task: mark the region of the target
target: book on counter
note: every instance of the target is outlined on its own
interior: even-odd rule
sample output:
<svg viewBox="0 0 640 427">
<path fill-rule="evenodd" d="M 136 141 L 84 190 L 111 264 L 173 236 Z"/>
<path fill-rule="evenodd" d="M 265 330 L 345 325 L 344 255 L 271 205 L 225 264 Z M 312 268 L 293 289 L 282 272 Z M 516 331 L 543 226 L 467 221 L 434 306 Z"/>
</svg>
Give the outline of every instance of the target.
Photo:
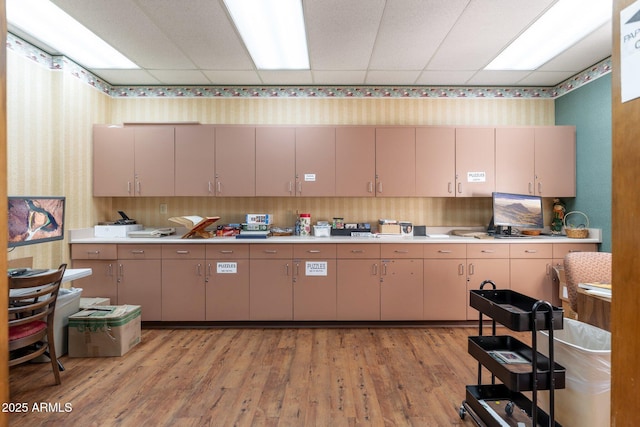
<svg viewBox="0 0 640 427">
<path fill-rule="evenodd" d="M 213 237 L 213 233 L 205 230 L 207 228 L 220 219 L 220 217 L 202 217 L 193 215 L 191 216 L 182 216 L 169 218 L 170 221 L 177 223 L 187 228 L 187 233 L 181 237 L 186 238 L 197 236 L 203 238 L 209 238 Z"/>
<path fill-rule="evenodd" d="M 266 239 L 271 234 L 270 230 L 241 230 L 240 233 L 235 236 L 238 239 Z"/>
</svg>

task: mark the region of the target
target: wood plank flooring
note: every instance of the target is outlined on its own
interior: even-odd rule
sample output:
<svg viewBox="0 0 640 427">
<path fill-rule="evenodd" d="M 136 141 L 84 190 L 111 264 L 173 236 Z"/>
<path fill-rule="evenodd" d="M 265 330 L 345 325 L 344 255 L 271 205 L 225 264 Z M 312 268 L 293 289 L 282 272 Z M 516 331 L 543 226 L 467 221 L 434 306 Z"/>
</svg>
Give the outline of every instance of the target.
<svg viewBox="0 0 640 427">
<path fill-rule="evenodd" d="M 477 383 L 477 361 L 467 354 L 467 335 L 477 335 L 477 328 L 455 327 L 363 328 L 308 328 L 142 329 L 142 342 L 123 357 L 109 358 L 63 358 L 62 386 L 55 386 L 50 364 L 27 364 L 13 368 L 10 373 L 11 403 L 26 403 L 27 412 L 10 414 L 11 426 L 341 426 L 431 426 L 474 425 L 470 418 L 460 419 L 458 409 L 464 397 L 465 385 Z"/>
</svg>

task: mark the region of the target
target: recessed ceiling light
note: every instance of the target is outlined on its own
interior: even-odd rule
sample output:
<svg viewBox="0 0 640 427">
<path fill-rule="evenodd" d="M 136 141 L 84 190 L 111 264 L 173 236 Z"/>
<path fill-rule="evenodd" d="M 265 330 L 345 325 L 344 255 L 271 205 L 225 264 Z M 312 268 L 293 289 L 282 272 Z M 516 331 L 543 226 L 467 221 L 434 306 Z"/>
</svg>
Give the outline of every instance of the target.
<svg viewBox="0 0 640 427">
<path fill-rule="evenodd" d="M 301 0 L 223 0 L 234 23 L 257 68 L 266 70 L 309 69 L 309 61 Z"/>
<path fill-rule="evenodd" d="M 612 16 L 612 0 L 560 0 L 544 14 L 525 31 L 484 69 L 489 70 L 534 70 L 574 44 L 610 20 Z"/>
<path fill-rule="evenodd" d="M 48 0 L 6 0 L 7 22 L 17 28 L 61 53 L 84 67 L 98 69 L 135 69 L 139 67 L 100 38 Z"/>
</svg>

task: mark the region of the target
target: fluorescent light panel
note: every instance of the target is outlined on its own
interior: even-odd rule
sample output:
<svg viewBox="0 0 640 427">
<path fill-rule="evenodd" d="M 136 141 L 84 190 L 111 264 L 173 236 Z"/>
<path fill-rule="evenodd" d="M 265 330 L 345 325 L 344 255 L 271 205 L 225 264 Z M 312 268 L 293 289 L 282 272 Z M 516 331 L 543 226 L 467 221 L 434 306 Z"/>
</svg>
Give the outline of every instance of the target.
<svg viewBox="0 0 640 427">
<path fill-rule="evenodd" d="M 257 68 L 265 70 L 309 69 L 309 61 L 301 0 L 223 0 Z"/>
<path fill-rule="evenodd" d="M 48 0 L 6 0 L 7 22 L 55 49 L 59 52 L 83 66 L 98 69 L 135 69 L 140 68 L 123 55 Z"/>
<path fill-rule="evenodd" d="M 524 32 L 484 69 L 489 70 L 534 70 L 583 38 L 612 18 L 612 5 L 611 0 L 560 0 Z"/>
</svg>

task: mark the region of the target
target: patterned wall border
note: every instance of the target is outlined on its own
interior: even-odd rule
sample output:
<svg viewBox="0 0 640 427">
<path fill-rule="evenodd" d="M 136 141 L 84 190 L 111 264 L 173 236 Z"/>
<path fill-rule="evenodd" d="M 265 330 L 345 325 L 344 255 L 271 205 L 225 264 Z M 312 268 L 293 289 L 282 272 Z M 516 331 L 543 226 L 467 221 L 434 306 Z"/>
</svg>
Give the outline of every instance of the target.
<svg viewBox="0 0 640 427">
<path fill-rule="evenodd" d="M 554 87 L 481 87 L 459 86 L 446 87 L 442 86 L 394 86 L 388 87 L 366 86 L 204 86 L 117 86 L 108 83 L 64 56 L 53 56 L 8 32 L 7 37 L 7 48 L 16 52 L 48 68 L 67 72 L 111 97 L 148 98 L 200 97 L 205 98 L 215 98 L 220 97 L 237 98 L 494 98 L 503 98 L 507 99 L 518 98 L 528 99 L 535 98 L 556 98 L 566 94 L 602 76 L 611 72 L 611 57 L 607 58 Z"/>
</svg>

